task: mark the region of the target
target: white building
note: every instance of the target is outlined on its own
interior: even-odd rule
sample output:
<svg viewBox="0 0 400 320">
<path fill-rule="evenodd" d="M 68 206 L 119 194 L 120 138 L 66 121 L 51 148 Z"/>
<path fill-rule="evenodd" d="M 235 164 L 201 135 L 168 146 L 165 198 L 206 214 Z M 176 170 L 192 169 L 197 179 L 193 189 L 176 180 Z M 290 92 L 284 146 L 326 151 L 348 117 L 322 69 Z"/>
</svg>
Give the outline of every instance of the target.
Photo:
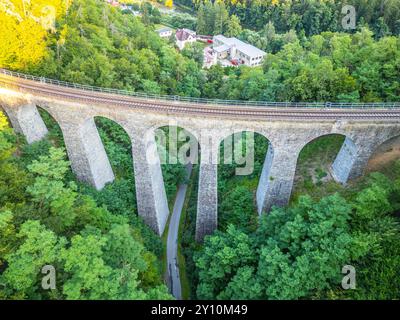
<svg viewBox="0 0 400 320">
<path fill-rule="evenodd" d="M 166 28 L 162 28 L 155 31 L 159 34 L 159 36 L 162 38 L 167 38 L 171 37 L 172 33 L 173 30 L 171 28 L 165 27 Z"/>
<path fill-rule="evenodd" d="M 261 65 L 267 52 L 265 52 L 253 46 L 235 38 L 227 38 L 222 35 L 217 35 L 213 37 L 213 47 L 214 53 L 216 57 L 216 61 L 220 62 L 224 65 L 230 65 L 228 64 L 224 64 L 223 61 L 228 62 L 232 65 L 241 65 L 241 64 L 253 67 Z"/>
<path fill-rule="evenodd" d="M 176 44 L 180 50 L 184 50 L 183 49 L 188 43 L 192 43 L 196 42 L 197 39 L 196 32 L 189 29 L 178 29 L 176 32 L 175 36 L 176 40 Z"/>
</svg>

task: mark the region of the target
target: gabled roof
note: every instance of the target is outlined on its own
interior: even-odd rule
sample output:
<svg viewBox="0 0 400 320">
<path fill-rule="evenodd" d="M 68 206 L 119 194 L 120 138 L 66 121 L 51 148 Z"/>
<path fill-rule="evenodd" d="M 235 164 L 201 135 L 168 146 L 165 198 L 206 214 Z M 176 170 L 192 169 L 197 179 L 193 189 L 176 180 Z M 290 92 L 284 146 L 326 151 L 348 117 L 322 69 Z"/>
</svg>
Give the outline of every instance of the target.
<svg viewBox="0 0 400 320">
<path fill-rule="evenodd" d="M 176 38 L 180 41 L 184 41 L 188 40 L 190 36 L 195 37 L 197 33 L 189 29 L 178 29 L 176 32 Z"/>
<path fill-rule="evenodd" d="M 246 43 L 238 39 L 233 37 L 231 38 L 226 38 L 225 36 L 221 35 L 218 35 L 214 36 L 215 41 L 216 40 L 223 43 L 223 44 L 231 47 L 234 46 L 238 49 L 237 50 L 249 56 L 250 57 L 259 56 L 263 56 L 267 53 L 263 51 L 252 45 Z"/>
</svg>

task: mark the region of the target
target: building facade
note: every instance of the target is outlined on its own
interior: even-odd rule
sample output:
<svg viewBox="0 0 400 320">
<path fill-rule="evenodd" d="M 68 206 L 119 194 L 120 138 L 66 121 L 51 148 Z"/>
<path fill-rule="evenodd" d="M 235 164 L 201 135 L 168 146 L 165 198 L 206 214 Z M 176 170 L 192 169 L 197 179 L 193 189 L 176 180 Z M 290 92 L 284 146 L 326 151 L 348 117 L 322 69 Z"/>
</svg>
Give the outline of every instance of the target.
<svg viewBox="0 0 400 320">
<path fill-rule="evenodd" d="M 167 38 L 171 37 L 172 33 L 173 32 L 171 28 L 165 27 L 166 28 L 162 28 L 157 30 L 156 31 L 161 38 Z"/>
<path fill-rule="evenodd" d="M 189 43 L 193 43 L 196 42 L 197 38 L 196 32 L 192 30 L 184 28 L 185 29 L 179 29 L 177 30 L 175 35 L 176 41 L 176 45 L 178 46 L 179 50 L 183 50 L 185 46 Z"/>
<path fill-rule="evenodd" d="M 233 37 L 232 38 L 228 38 L 222 35 L 216 35 L 213 39 L 213 49 L 215 57 L 215 62 L 220 62 L 223 66 L 234 65 L 244 65 L 252 67 L 260 66 L 264 60 L 266 53 L 258 48 Z"/>
</svg>

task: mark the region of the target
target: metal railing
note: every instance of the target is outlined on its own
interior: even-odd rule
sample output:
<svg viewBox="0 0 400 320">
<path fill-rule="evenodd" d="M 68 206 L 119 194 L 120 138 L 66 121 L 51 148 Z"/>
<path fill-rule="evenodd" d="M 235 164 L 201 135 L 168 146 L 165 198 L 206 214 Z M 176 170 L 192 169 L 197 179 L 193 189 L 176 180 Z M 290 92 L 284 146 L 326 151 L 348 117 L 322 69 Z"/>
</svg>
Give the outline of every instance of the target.
<svg viewBox="0 0 400 320">
<path fill-rule="evenodd" d="M 0 69 L 0 74 L 34 81 L 47 84 L 56 85 L 62 87 L 81 89 L 86 91 L 106 93 L 140 98 L 148 100 L 181 102 L 212 105 L 256 107 L 297 108 L 326 108 L 330 109 L 339 108 L 350 108 L 387 109 L 400 108 L 400 102 L 370 103 L 355 103 L 321 102 L 279 102 L 257 101 L 252 100 L 248 101 L 240 100 L 233 100 L 211 99 L 200 98 L 170 95 L 160 95 L 117 89 L 99 87 L 74 83 L 41 77 L 26 74 L 7 70 L 5 69 Z"/>
</svg>

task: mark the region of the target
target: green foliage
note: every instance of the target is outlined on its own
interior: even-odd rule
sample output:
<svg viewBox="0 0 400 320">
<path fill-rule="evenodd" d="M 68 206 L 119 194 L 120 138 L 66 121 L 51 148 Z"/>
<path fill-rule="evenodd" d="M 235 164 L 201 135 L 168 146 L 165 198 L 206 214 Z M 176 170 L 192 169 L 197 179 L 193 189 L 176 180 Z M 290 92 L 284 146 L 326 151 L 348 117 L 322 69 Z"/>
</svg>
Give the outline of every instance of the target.
<svg viewBox="0 0 400 320">
<path fill-rule="evenodd" d="M 343 16 L 341 10 L 345 2 L 341 1 L 309 0 L 299 1 L 285 0 L 249 1 L 241 0 L 224 0 L 214 2 L 221 6 L 226 7 L 231 14 L 235 14 L 246 28 L 256 30 L 260 30 L 271 21 L 279 33 L 283 33 L 293 29 L 298 33 L 303 33 L 307 35 L 314 35 L 322 32 L 329 31 L 335 32 L 343 30 L 341 23 Z M 370 1 L 362 0 L 356 0 L 349 3 L 355 6 L 357 14 L 357 20 L 360 25 L 370 25 L 376 34 L 380 36 L 400 33 L 400 27 L 398 22 L 400 17 L 400 4 L 398 0 L 374 0 Z M 211 1 L 205 0 L 177 0 L 176 3 L 183 3 L 186 5 L 195 5 L 198 11 L 198 16 L 201 16 L 201 10 L 205 11 L 204 7 L 210 6 Z"/>
<path fill-rule="evenodd" d="M 231 226 L 224 232 L 218 232 L 205 240 L 204 247 L 196 254 L 195 261 L 199 278 L 197 293 L 199 298 L 216 299 L 299 299 L 303 298 L 330 299 L 395 299 L 399 295 L 397 276 L 400 271 L 400 261 L 398 257 L 399 235 L 400 227 L 398 219 L 390 214 L 399 208 L 399 194 L 398 175 L 393 181 L 381 174 L 374 173 L 369 178 L 365 187 L 353 197 L 347 200 L 337 194 L 314 201 L 309 196 L 299 198 L 299 202 L 289 208 L 273 209 L 271 213 L 263 217 L 257 231 L 244 233 Z M 357 290 L 342 291 L 340 285 L 342 277 L 341 268 L 347 264 L 355 265 L 357 272 Z M 242 262 L 232 251 L 232 242 L 234 248 L 240 247 L 244 254 Z"/>
<path fill-rule="evenodd" d="M 195 42 L 196 43 L 186 45 L 183 51 L 182 52 L 183 55 L 190 59 L 193 59 L 197 63 L 199 67 L 203 66 L 204 55 L 203 51 L 204 47 L 201 43 Z"/>
<path fill-rule="evenodd" d="M 160 19 L 159 10 L 146 3 L 142 7 L 142 19 L 136 18 L 130 14 L 124 14 L 118 9 L 112 7 L 100 0 L 77 0 L 72 3 L 66 16 L 59 21 L 58 33 L 50 36 L 48 40 L 48 47 L 49 53 L 47 59 L 42 59 L 34 71 L 38 74 L 63 80 L 85 84 L 153 93 L 163 93 L 183 95 L 194 95 L 195 90 L 190 86 L 185 86 L 189 78 L 198 91 L 201 76 L 200 70 L 194 62 L 184 57 L 178 52 L 172 48 L 154 32 L 153 23 L 160 23 L 155 18 Z"/>
<path fill-rule="evenodd" d="M 47 34 L 46 39 L 41 41 L 42 52 L 35 62 L 6 66 L 40 75 L 78 83 L 159 94 L 167 94 L 197 97 L 248 100 L 287 101 L 328 101 L 353 102 L 398 101 L 400 95 L 399 74 L 399 39 L 395 36 L 400 32 L 398 0 L 392 0 L 382 5 L 381 0 L 368 4 L 361 0 L 355 2 L 360 22 L 355 32 L 345 33 L 340 24 L 341 1 L 268 1 L 264 2 L 196 1 L 197 19 L 184 14 L 161 15 L 158 10 L 146 2 L 141 7 L 143 17 L 139 19 L 130 14 L 125 14 L 101 0 L 77 0 L 72 2 L 67 15 L 63 17 L 64 7 L 60 6 L 56 32 Z M 201 71 L 203 57 L 199 45 L 187 49 L 181 54 L 154 32 L 154 24 L 160 21 L 178 28 L 186 27 L 197 30 L 201 34 L 222 34 L 239 38 L 269 52 L 263 69 L 242 67 L 231 70 L 214 67 L 208 71 Z"/>
<path fill-rule="evenodd" d="M 130 229 L 128 225 L 113 226 L 107 235 L 102 236 L 97 232 L 85 231 L 83 236 L 79 235 L 75 236 L 71 239 L 71 246 L 61 252 L 61 260 L 65 260 L 65 270 L 72 276 L 65 282 L 63 291 L 68 299 L 142 299 L 142 300 L 147 298 L 146 292 L 139 288 L 140 282 L 139 276 L 148 268 L 143 256 L 143 246 L 132 237 Z M 151 290 L 151 298 L 166 298 L 165 290 L 160 287 L 153 287 Z"/>
<path fill-rule="evenodd" d="M 0 67 L 14 69 L 28 69 L 36 66 L 49 55 L 46 49 L 46 40 L 48 33 L 56 31 L 53 19 L 59 18 L 64 15 L 68 8 L 69 1 L 57 0 L 38 0 L 26 2 L 11 0 L 9 1 L 2 1 L 0 4 L 0 46 L 2 49 L 0 52 Z"/>
<path fill-rule="evenodd" d="M 400 71 L 396 67 L 400 58 L 400 41 L 398 37 L 385 37 L 375 42 L 372 34 L 368 29 L 364 28 L 352 35 L 341 33 L 334 33 L 328 32 L 308 38 L 299 38 L 294 32 L 283 35 L 276 34 L 271 25 L 261 34 L 246 30 L 238 37 L 260 48 L 275 53 L 267 54 L 262 71 L 258 68 L 241 67 L 232 72 L 228 69 L 213 67 L 206 74 L 206 83 L 203 90 L 204 97 L 227 99 L 275 101 L 323 101 L 356 102 L 398 101 L 400 87 L 398 81 Z M 275 40 L 268 41 L 268 37 Z M 279 41 L 280 45 L 276 46 Z"/>
<path fill-rule="evenodd" d="M 179 13 L 175 12 L 177 13 L 173 13 L 162 15 L 161 18 L 162 23 L 169 25 L 175 28 L 185 28 L 193 30 L 196 30 L 196 26 L 199 22 L 198 19 L 191 14 L 185 13 Z"/>
<path fill-rule="evenodd" d="M 341 280 L 340 267 L 346 264 L 351 258 L 356 259 L 364 252 L 357 245 L 358 237 L 349 232 L 348 224 L 351 208 L 341 197 L 333 196 L 322 199 L 319 203 L 313 203 L 310 198 L 302 198 L 297 206 L 287 212 L 276 210 L 263 219 L 258 235 L 261 247 L 261 256 L 259 261 L 258 270 L 261 282 L 266 283 L 263 296 L 272 299 L 295 299 L 309 296 L 312 291 L 318 291 L 328 288 Z M 283 224 L 274 224 L 282 214 L 287 215 Z"/>
<path fill-rule="evenodd" d="M 225 230 L 230 223 L 246 231 L 254 230 L 257 226 L 257 214 L 255 204 L 255 193 L 268 148 L 268 140 L 259 134 L 252 134 L 244 131 L 242 134 L 232 136 L 227 138 L 220 146 L 220 158 L 224 160 L 225 148 L 229 148 L 233 153 L 231 160 L 233 164 L 225 164 L 221 163 L 218 168 L 218 193 L 219 191 L 218 225 L 219 229 Z M 244 167 L 246 165 L 253 166 L 253 172 L 246 176 L 236 176 L 236 169 Z M 249 158 L 248 163 L 244 165 L 236 163 L 235 161 L 240 159 L 235 157 L 239 155 L 245 156 L 250 153 L 254 153 L 253 164 Z"/>
<path fill-rule="evenodd" d="M 30 146 L 22 145 L 18 158 L 13 152 L 16 139 L 3 120 L 0 132 L 0 145 L 3 146 L 0 164 L 2 171 L 0 189 L 2 199 L 0 213 L 0 297 L 4 299 L 170 299 L 167 289 L 162 282 L 159 263 L 157 257 L 161 255 L 162 247 L 160 239 L 135 215 L 135 204 L 132 197 L 126 194 L 132 190 L 127 180 L 119 180 L 105 191 L 95 194 L 101 207 L 89 196 L 91 189 L 78 185 L 70 179 L 70 170 L 64 149 L 52 147 L 59 141 L 38 143 Z M 50 292 L 41 289 L 42 267 L 49 264 L 56 268 L 56 283 L 57 289 Z M 20 193 L 12 194 L 8 190 L 15 191 L 17 187 L 22 189 Z M 126 143 L 123 136 L 121 140 L 113 143 Z M 5 119 L 1 113 L 0 120 Z M 4 182 L 10 183 L 5 187 Z"/>
<path fill-rule="evenodd" d="M 113 121 L 106 118 L 96 117 L 95 120 L 99 133 L 114 172 L 118 178 L 133 179 L 133 170 L 132 149 L 130 137 L 128 135 L 122 127 Z"/>
<path fill-rule="evenodd" d="M 42 267 L 49 264 L 56 265 L 59 251 L 66 243 L 65 238 L 58 238 L 56 234 L 49 230 L 38 221 L 33 221 L 29 220 L 21 225 L 20 230 L 16 236 L 20 243 L 19 248 L 5 256 L 8 266 L 1 276 L 0 280 L 6 288 L 5 292 L 16 298 L 37 298 L 39 291 L 41 281 L 40 276 L 40 272 Z"/>
<path fill-rule="evenodd" d="M 0 6 L 0 44 L 4 50 L 0 54 L 0 66 L 84 84 L 155 93 L 226 99 L 288 101 L 398 101 L 400 94 L 399 76 L 400 54 L 399 25 L 400 9 L 398 0 L 355 1 L 359 20 L 357 32 L 343 33 L 340 24 L 341 1 L 203 1 L 182 0 L 186 6 L 196 4 L 198 19 L 186 14 L 161 15 L 159 10 L 145 2 L 140 8 L 142 19 L 114 8 L 99 0 L 74 0 L 67 14 L 64 2 L 42 0 L 30 2 L 23 10 L 21 2 L 10 1 L 13 7 Z M 6 118 L 0 113 L 0 299 L 170 299 L 160 274 L 159 258 L 162 252 L 162 243 L 137 215 L 130 138 L 121 127 L 106 119 L 96 118 L 96 124 L 117 179 L 99 192 L 74 180 L 63 147 L 61 130 L 48 113 L 40 112 L 50 131 L 48 139 L 28 146 L 8 128 Z M 292 207 L 274 210 L 257 224 L 254 203 L 254 192 L 268 146 L 257 135 L 255 145 L 255 170 L 249 177 L 237 178 L 233 176 L 238 164 L 219 166 L 219 232 L 207 238 L 203 247 L 194 242 L 197 201 L 197 180 L 192 194 L 183 236 L 183 249 L 190 279 L 199 299 L 285 299 L 318 298 L 394 299 L 400 296 L 399 223 L 393 213 L 400 211 L 400 188 L 398 164 L 394 168 L 392 181 L 380 174 L 373 174 L 362 190 L 344 198 L 336 195 L 316 200 L 304 196 Z M 267 51 L 268 55 L 262 68 L 222 68 L 218 66 L 202 71 L 202 46 L 198 44 L 188 47 L 181 53 L 156 35 L 153 25 L 161 22 L 175 27 L 195 29 L 201 34 L 223 34 L 237 37 Z M 177 186 L 186 179 L 183 165 L 163 165 L 163 175 L 169 200 L 173 197 Z M 325 150 L 328 159 L 342 142 L 334 136 L 322 143 L 310 144 L 301 152 L 300 161 L 306 162 L 311 154 Z M 40 290 L 40 268 L 46 264 L 54 264 L 57 270 L 57 290 L 50 293 Z M 356 265 L 358 290 L 343 292 L 339 287 L 343 264 Z M 57 24 L 46 29 L 35 19 L 44 5 L 50 3 L 56 7 Z M 323 167 L 314 170 L 319 181 L 327 174 Z"/>
<path fill-rule="evenodd" d="M 231 15 L 229 19 L 228 25 L 227 28 L 226 35 L 230 37 L 235 37 L 239 36 L 242 32 L 242 29 L 239 18 L 235 15 Z"/>
<path fill-rule="evenodd" d="M 15 227 L 12 222 L 13 218 L 13 215 L 11 211 L 1 211 L 0 214 L 0 271 L 2 267 L 5 260 L 5 256 L 12 252 L 14 246 L 16 241 L 16 234 Z"/>
<path fill-rule="evenodd" d="M 253 192 L 244 186 L 238 185 L 234 189 L 230 191 L 227 197 L 222 200 L 220 206 L 219 211 L 223 213 L 220 217 L 218 223 L 219 229 L 224 230 L 227 228 L 228 224 L 233 224 L 248 229 L 254 227 L 257 223 L 256 216 L 254 213 L 254 207 Z"/>
<path fill-rule="evenodd" d="M 225 287 L 230 278 L 234 275 L 238 268 L 245 266 L 254 260 L 251 240 L 248 235 L 238 230 L 231 224 L 225 234 L 217 232 L 215 236 L 207 238 L 205 241 L 204 248 L 199 255 L 195 258 L 196 266 L 199 271 L 199 285 L 197 289 L 197 296 L 201 299 L 211 299 L 218 298 L 218 295 Z"/>
<path fill-rule="evenodd" d="M 9 127 L 5 116 L 0 110 L 0 173 L 1 171 L 0 180 L 0 209 L 11 201 L 15 200 L 17 201 L 21 201 L 25 198 L 26 190 L 25 192 L 26 187 L 29 182 L 29 177 L 19 166 L 17 162 L 12 158 L 12 154 L 16 151 L 15 145 L 17 141 L 17 138 Z"/>
<path fill-rule="evenodd" d="M 48 156 L 40 156 L 39 160 L 35 160 L 27 167 L 28 171 L 34 175 L 35 179 L 33 184 L 27 188 L 27 192 L 32 196 L 32 201 L 37 203 L 41 207 L 48 207 L 52 215 L 47 217 L 55 229 L 56 228 L 60 230 L 73 226 L 76 214 L 73 209 L 77 197 L 76 188 L 76 184 L 71 182 L 67 187 L 63 180 L 67 171 L 69 170 L 69 162 L 64 160 L 65 154 L 65 150 L 51 147 Z"/>
<path fill-rule="evenodd" d="M 0 160 L 2 160 L 6 159 L 11 155 L 14 150 L 11 140 L 12 132 L 10 128 L 9 127 L 7 119 L 4 113 L 0 111 L 0 143 L 1 141 L 0 148 Z"/>
</svg>

